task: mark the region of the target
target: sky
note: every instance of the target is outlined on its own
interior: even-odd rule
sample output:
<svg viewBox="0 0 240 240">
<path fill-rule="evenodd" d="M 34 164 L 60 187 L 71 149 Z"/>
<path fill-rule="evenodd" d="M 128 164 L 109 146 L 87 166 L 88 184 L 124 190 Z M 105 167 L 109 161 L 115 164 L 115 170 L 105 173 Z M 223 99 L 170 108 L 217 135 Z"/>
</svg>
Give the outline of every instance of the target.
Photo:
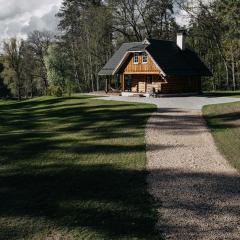
<svg viewBox="0 0 240 240">
<path fill-rule="evenodd" d="M 26 38 L 27 34 L 33 30 L 37 30 L 41 31 L 44 30 L 51 31 L 55 32 L 57 30 L 58 20 L 55 16 L 61 4 L 62 0 L 0 0 L 0 40 L 11 37 L 19 37 Z M 186 23 L 186 19 L 183 12 L 181 15 L 177 17 L 177 22 L 182 25 Z"/>
<path fill-rule="evenodd" d="M 62 0 L 0 0 L 0 39 L 12 37 L 25 37 L 30 32 L 34 30 L 41 30 L 56 31 L 58 21 L 55 16 L 61 4 Z"/>
</svg>

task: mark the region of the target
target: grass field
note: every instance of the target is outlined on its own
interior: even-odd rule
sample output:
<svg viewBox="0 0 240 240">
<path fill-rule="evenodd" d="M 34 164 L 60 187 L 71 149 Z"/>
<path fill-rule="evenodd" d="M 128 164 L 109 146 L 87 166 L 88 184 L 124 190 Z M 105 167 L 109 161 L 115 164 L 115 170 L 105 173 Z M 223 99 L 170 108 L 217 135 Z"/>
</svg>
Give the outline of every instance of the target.
<svg viewBox="0 0 240 240">
<path fill-rule="evenodd" d="M 62 240 L 83 239 L 160 239 L 154 229 L 155 220 L 157 216 L 153 202 L 147 192 L 145 167 L 146 161 L 144 137 L 144 129 L 147 119 L 155 107 L 151 105 L 95 100 L 88 96 L 78 95 L 70 98 L 39 98 L 19 103 L 13 102 L 0 102 L 0 109 L 0 239 Z"/>
<path fill-rule="evenodd" d="M 215 141 L 219 149 L 225 156 L 234 167 L 240 170 L 240 102 L 235 102 L 237 103 L 233 103 L 205 106 L 203 109 L 203 113 L 208 125 L 212 131 Z"/>
<path fill-rule="evenodd" d="M 206 96 L 222 97 L 235 97 L 240 98 L 240 92 L 239 90 L 237 91 L 223 91 L 207 92 L 202 93 Z"/>
</svg>

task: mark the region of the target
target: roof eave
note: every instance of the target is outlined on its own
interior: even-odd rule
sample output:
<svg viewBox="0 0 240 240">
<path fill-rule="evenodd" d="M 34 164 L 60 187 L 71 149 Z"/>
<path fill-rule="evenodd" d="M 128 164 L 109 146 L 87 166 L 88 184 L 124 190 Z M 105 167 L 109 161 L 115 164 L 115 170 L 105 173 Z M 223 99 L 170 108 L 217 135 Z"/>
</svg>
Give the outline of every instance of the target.
<svg viewBox="0 0 240 240">
<path fill-rule="evenodd" d="M 166 77 L 167 75 L 157 63 L 152 56 L 146 49 L 145 52 L 150 56 L 151 56 L 152 59 L 154 63 L 159 69 L 163 76 Z"/>
</svg>

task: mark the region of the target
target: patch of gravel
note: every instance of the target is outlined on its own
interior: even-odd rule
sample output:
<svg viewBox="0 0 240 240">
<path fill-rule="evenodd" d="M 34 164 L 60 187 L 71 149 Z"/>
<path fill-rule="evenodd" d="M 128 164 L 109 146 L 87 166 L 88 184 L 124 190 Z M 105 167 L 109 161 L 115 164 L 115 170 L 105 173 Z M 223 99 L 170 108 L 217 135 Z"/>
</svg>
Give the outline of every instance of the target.
<svg viewBox="0 0 240 240">
<path fill-rule="evenodd" d="M 224 239 L 235 240 L 240 239 L 240 176 L 238 172 L 230 166 L 226 160 L 219 152 L 216 147 L 210 132 L 207 128 L 199 110 L 163 109 L 152 115 L 148 122 L 146 133 L 148 168 L 150 172 L 148 177 L 149 191 L 159 204 L 159 220 L 156 227 L 162 232 L 166 239 L 176 240 L 203 239 L 215 239 L 219 240 Z"/>
</svg>

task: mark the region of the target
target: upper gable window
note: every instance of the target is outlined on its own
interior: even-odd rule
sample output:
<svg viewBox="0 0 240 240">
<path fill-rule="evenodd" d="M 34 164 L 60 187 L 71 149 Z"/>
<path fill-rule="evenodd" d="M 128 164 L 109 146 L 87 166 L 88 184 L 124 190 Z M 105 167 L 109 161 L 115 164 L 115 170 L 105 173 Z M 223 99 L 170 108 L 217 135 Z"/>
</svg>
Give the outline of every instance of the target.
<svg viewBox="0 0 240 240">
<path fill-rule="evenodd" d="M 143 53 L 142 58 L 142 63 L 145 64 L 148 62 L 148 55 L 145 53 Z"/>
<path fill-rule="evenodd" d="M 138 64 L 139 62 L 139 53 L 134 53 L 134 64 Z"/>
</svg>

